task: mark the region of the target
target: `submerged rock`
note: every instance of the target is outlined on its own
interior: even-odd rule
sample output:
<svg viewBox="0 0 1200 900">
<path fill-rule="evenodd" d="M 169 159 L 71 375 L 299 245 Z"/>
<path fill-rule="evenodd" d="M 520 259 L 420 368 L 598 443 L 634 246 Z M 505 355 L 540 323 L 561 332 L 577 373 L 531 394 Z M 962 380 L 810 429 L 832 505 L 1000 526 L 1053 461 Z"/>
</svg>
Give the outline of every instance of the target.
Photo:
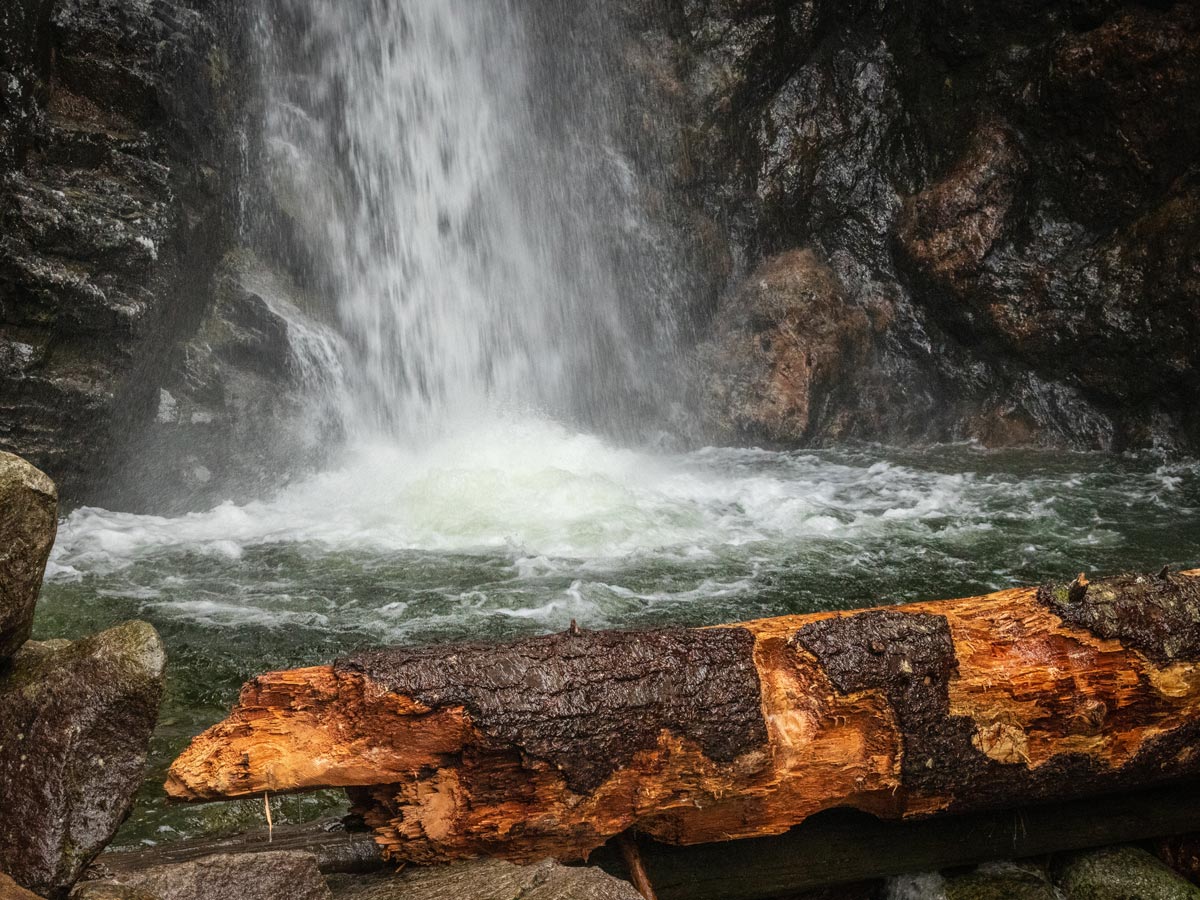
<svg viewBox="0 0 1200 900">
<path fill-rule="evenodd" d="M 72 893 L 72 900 L 329 900 L 330 893 L 313 854 L 292 851 L 244 854 L 217 854 L 186 862 L 157 866 L 119 876 L 116 880 L 84 883 Z"/>
<path fill-rule="evenodd" d="M 129 811 L 144 772 L 149 740 L 156 721 L 163 690 L 164 648 L 155 630 L 144 622 L 131 622 L 76 641 L 27 642 L 12 660 L 10 669 L 0 681 L 0 811 L 0 866 L 22 885 L 52 898 L 63 896 L 98 852 L 108 843 Z"/>
<path fill-rule="evenodd" d="M 640 900 L 640 895 L 629 883 L 613 877 L 594 867 L 570 867 L 548 860 L 522 867 L 501 860 L 480 860 L 452 865 L 408 869 L 397 875 L 383 875 L 360 878 L 342 878 L 331 880 L 335 900 L 479 900 Z"/>
<path fill-rule="evenodd" d="M 53 544 L 57 526 L 57 493 L 54 483 L 43 473 L 19 457 L 0 451 L 0 666 L 29 638 L 36 602 L 48 557 Z"/>
<path fill-rule="evenodd" d="M 1149 853 L 1139 848 L 1130 846 L 1117 846 L 1075 855 L 1061 864 L 1054 881 L 1070 900 L 1200 900 L 1200 889 L 1185 880 Z"/>
</svg>

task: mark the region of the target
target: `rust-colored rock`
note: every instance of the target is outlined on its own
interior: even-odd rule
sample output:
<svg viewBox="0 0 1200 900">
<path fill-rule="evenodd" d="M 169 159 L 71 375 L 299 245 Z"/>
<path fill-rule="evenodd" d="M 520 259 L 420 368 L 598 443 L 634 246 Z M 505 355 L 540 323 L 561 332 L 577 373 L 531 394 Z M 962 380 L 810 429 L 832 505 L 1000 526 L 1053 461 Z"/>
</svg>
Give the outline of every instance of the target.
<svg viewBox="0 0 1200 900">
<path fill-rule="evenodd" d="M 823 408 L 833 391 L 844 387 L 871 352 L 872 326 L 866 310 L 850 302 L 832 270 L 810 249 L 786 251 L 765 261 L 746 280 L 739 293 L 724 306 L 704 359 L 709 375 L 705 401 L 709 417 L 718 432 L 728 438 L 760 440 L 776 443 L 807 442 L 820 433 L 838 433 L 840 424 L 827 416 Z"/>
<path fill-rule="evenodd" d="M 907 200 L 897 226 L 897 240 L 902 251 L 919 270 L 935 283 L 955 291 L 967 290 L 979 272 L 982 262 L 1000 235 L 1026 165 L 1013 133 L 999 122 L 989 121 L 975 132 L 967 152 L 946 175 L 924 191 Z"/>
<path fill-rule="evenodd" d="M 579 858 L 632 826 L 664 842 L 687 844 L 779 833 L 821 810 L 848 805 L 888 819 L 999 807 L 1133 788 L 1200 774 L 1200 662 L 1189 644 L 1159 644 L 1161 615 L 1133 616 L 1122 595 L 1149 596 L 1187 629 L 1194 628 L 1196 573 L 1095 579 L 1062 611 L 1069 585 L 1013 589 L 981 597 L 851 612 L 782 617 L 692 632 L 572 633 L 483 648 L 451 645 L 435 652 L 396 648 L 336 664 L 264 675 L 247 684 L 231 717 L 196 738 L 171 769 L 167 790 L 175 799 L 211 799 L 331 786 L 347 787 L 383 849 L 393 858 L 429 862 L 488 854 L 520 861 L 542 857 Z M 742 740 L 728 741 L 704 724 L 722 716 L 738 724 Z M 713 691 L 713 709 L 702 712 L 680 699 L 705 688 Z M 633 731 L 613 726 L 603 709 L 642 719 Z M 729 635 L 729 641 L 687 640 L 686 635 Z M 682 681 L 676 666 L 684 659 L 695 671 Z M 739 659 L 743 652 L 756 674 L 749 681 Z M 504 705 L 514 702 L 511 721 L 505 722 Z M 744 692 L 758 693 L 750 712 Z"/>
</svg>

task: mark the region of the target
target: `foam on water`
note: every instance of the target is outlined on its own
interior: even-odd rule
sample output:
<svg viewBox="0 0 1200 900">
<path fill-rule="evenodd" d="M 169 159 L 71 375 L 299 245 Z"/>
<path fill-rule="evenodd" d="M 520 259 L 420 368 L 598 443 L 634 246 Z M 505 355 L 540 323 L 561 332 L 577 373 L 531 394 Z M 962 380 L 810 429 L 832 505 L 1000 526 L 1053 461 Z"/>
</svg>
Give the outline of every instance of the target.
<svg viewBox="0 0 1200 900">
<path fill-rule="evenodd" d="M 1080 471 L 1063 471 L 1070 458 L 1035 457 L 1036 467 L 965 448 L 945 448 L 932 456 L 889 454 L 871 448 L 789 453 L 712 448 L 686 454 L 657 454 L 618 447 L 546 420 L 525 416 L 471 424 L 418 452 L 391 443 L 359 447 L 342 466 L 283 488 L 270 500 L 224 503 L 209 511 L 169 518 L 80 508 L 63 523 L 50 565 L 50 581 L 105 578 L 158 610 L 220 627 L 276 614 L 275 624 L 335 630 L 347 624 L 382 638 L 403 636 L 396 624 L 423 621 L 411 595 L 434 591 L 442 602 L 425 611 L 436 619 L 461 614 L 460 630 L 469 634 L 473 615 L 507 616 L 551 626 L 571 612 L 590 621 L 612 621 L 605 609 L 693 603 L 701 607 L 764 589 L 764 578 L 788 581 L 825 569 L 871 573 L 861 591 L 923 567 L 932 573 L 966 564 L 980 588 L 1010 585 L 1027 567 L 1043 573 L 1079 564 L 1081 555 L 1121 554 L 1148 519 L 1192 522 L 1197 478 L 1194 465 L 1140 467 L 1083 456 L 1074 458 Z M 180 568 L 177 595 L 198 580 L 216 578 L 235 599 L 154 599 L 160 564 Z M 310 602 L 340 576 L 394 607 L 348 605 L 342 618 Z M 264 581 L 260 571 L 263 554 L 289 552 L 306 561 Z M 324 562 L 318 585 L 304 583 Z"/>
<path fill-rule="evenodd" d="M 826 456 L 711 449 L 685 455 L 657 455 L 619 448 L 546 420 L 495 421 L 443 439 L 418 453 L 387 443 L 361 447 L 341 466 L 285 488 L 270 500 L 222 504 L 209 511 L 170 518 L 85 508 L 75 511 L 63 525 L 52 561 L 53 576 L 112 571 L 161 551 L 181 550 L 237 560 L 248 547 L 278 544 L 311 544 L 323 549 L 385 552 L 405 550 L 469 553 L 499 551 L 512 555 L 519 574 L 536 574 L 538 565 L 554 568 L 562 558 L 593 562 L 652 554 L 685 559 L 714 554 L 717 548 L 828 537 L 853 538 L 890 529 L 991 529 L 990 515 L 997 498 L 1033 497 L 1033 483 L 1012 479 L 980 479 L 970 474 L 922 471 L 882 461 L 869 464 L 837 462 Z M 1036 517 L 1052 514 L 1035 501 L 1025 512 Z"/>
</svg>

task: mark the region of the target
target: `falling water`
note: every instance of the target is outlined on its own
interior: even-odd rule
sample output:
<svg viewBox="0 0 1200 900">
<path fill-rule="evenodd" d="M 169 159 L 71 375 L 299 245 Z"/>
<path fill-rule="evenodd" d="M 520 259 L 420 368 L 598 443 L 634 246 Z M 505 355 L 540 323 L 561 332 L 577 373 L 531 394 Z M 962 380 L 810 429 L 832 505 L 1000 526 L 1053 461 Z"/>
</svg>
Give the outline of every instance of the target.
<svg viewBox="0 0 1200 900">
<path fill-rule="evenodd" d="M 587 60 L 587 52 L 560 35 L 550 42 L 533 40 L 518 5 L 502 0 L 371 0 L 286 0 L 267 11 L 260 27 L 267 50 L 265 135 L 277 189 L 299 201 L 305 256 L 318 258 L 326 269 L 340 327 L 350 341 L 348 420 L 356 437 L 426 438 L 487 408 L 519 408 L 588 417 L 588 397 L 605 396 L 613 383 L 632 377 L 635 361 L 607 251 L 613 230 L 637 212 L 619 193 L 620 158 L 611 145 L 603 102 L 581 116 L 555 107 L 554 60 L 544 58 L 547 45 Z"/>
</svg>

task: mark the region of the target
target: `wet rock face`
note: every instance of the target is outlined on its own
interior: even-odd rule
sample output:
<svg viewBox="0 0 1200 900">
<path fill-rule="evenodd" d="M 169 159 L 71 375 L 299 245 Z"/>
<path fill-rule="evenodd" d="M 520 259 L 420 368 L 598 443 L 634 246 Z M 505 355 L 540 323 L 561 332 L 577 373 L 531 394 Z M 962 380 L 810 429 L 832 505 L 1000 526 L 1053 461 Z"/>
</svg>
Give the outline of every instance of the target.
<svg viewBox="0 0 1200 900">
<path fill-rule="evenodd" d="M 40 112 L 35 96 L 36 83 L 49 66 L 49 48 L 38 37 L 44 32 L 52 0 L 12 0 L 0 12 L 0 172 L 13 167 L 23 158 L 30 136 L 39 124 Z"/>
<path fill-rule="evenodd" d="M 164 650 L 156 631 L 146 623 L 132 622 L 79 641 L 28 642 L 17 654 L 0 682 L 0 826 L 0 867 L 25 887 L 50 898 L 63 897 L 86 866 L 109 841 L 129 811 L 143 776 L 149 739 L 157 718 L 163 688 Z"/>
<path fill-rule="evenodd" d="M 700 334 L 730 344 L 730 322 L 741 321 L 749 341 L 755 317 L 738 308 L 757 303 L 758 266 L 784 252 L 809 247 L 833 269 L 848 304 L 867 313 L 883 304 L 891 310 L 867 359 L 853 355 L 835 378 L 823 416 L 853 420 L 861 437 L 895 441 L 977 438 L 991 445 L 1036 444 L 1116 449 L 1152 445 L 1200 447 L 1200 426 L 1189 412 L 1200 389 L 1197 146 L 1200 141 L 1200 11 L 1194 4 L 1050 1 L 987 5 L 895 0 L 874 4 L 789 0 L 781 3 L 683 2 L 656 16 L 648 3 L 631 1 L 634 40 L 658 48 L 685 119 L 674 184 L 708 210 L 719 210 L 739 262 L 717 314 L 695 326 Z M 755 419 L 755 394 L 729 391 L 717 422 Z M 736 382 L 746 368 L 744 354 L 725 354 L 715 376 Z M 818 428 L 793 430 L 785 440 L 811 444 L 839 436 Z M 792 406 L 804 408 L 810 383 L 796 381 Z M 861 382 L 866 377 L 875 400 L 864 403 Z M 719 425 L 715 435 L 729 441 L 738 433 Z M 793 349 L 782 343 L 779 368 Z M 702 339 L 701 366 L 712 360 Z"/>
<path fill-rule="evenodd" d="M 965 155 L 946 176 L 922 192 L 907 199 L 897 223 L 897 239 L 901 252 L 933 281 L 952 292 L 968 293 L 979 276 L 982 263 L 997 242 L 1027 167 L 1015 136 L 1000 123 L 987 123 L 972 135 L 970 147 Z"/>
<path fill-rule="evenodd" d="M 56 478 L 67 497 L 75 497 L 97 481 L 108 451 L 154 414 L 156 376 L 169 362 L 173 340 L 193 327 L 206 306 L 212 271 L 231 228 L 230 195 L 236 133 L 234 85 L 229 72 L 229 19 L 222 3 L 204 3 L 203 14 L 187 2 L 113 3 L 102 0 L 22 0 L 2 13 L 16 29 L 2 39 L 23 51 L 0 79 L 9 85 L 0 101 L 0 350 L 0 446 L 22 453 Z"/>
<path fill-rule="evenodd" d="M 18 457 L 0 451 L 0 669 L 29 637 L 37 598 L 48 557 L 53 544 L 57 526 L 57 492 L 54 484 L 46 475 Z"/>
</svg>

